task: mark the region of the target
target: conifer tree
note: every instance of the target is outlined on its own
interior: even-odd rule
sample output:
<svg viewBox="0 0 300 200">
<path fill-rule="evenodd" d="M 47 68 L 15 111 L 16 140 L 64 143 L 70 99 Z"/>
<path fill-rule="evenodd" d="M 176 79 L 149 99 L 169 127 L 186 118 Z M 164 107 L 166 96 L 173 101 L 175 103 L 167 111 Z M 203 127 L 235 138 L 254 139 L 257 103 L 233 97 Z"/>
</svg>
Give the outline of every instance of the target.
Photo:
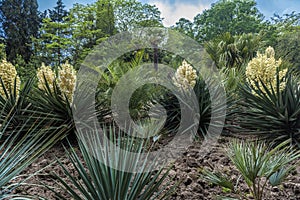
<svg viewBox="0 0 300 200">
<path fill-rule="evenodd" d="M 37 53 L 37 57 L 43 62 L 48 65 L 59 66 L 65 61 L 69 54 L 68 50 L 71 43 L 69 35 L 70 35 L 70 31 L 67 17 L 69 12 L 65 9 L 65 5 L 63 4 L 62 0 L 58 0 L 56 5 L 53 10 L 48 10 L 49 14 L 43 19 L 39 38 L 35 40 L 35 45 L 38 50 Z"/>
<path fill-rule="evenodd" d="M 40 23 L 39 17 L 38 6 L 37 0 L 2 0 L 0 3 L 0 18 L 2 26 L 2 36 L 5 41 L 6 45 L 6 49 L 7 59 L 13 63 L 18 55 L 22 57 L 28 63 L 33 53 L 32 44 L 32 38 L 37 36 Z"/>
</svg>

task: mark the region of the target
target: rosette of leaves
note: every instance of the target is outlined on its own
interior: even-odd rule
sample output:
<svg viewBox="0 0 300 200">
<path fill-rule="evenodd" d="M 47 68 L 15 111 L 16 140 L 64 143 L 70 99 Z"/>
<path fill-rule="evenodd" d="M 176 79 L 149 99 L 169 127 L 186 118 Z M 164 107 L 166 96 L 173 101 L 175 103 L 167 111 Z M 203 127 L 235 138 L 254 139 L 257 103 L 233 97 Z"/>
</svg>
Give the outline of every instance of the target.
<svg viewBox="0 0 300 200">
<path fill-rule="evenodd" d="M 101 108 L 108 110 L 111 110 L 111 98 L 113 91 L 117 84 L 124 75 L 130 74 L 130 71 L 138 69 L 142 65 L 144 56 L 145 55 L 143 50 L 141 50 L 132 55 L 128 58 L 122 58 L 123 60 L 119 59 L 110 64 L 105 70 L 100 71 L 101 79 L 100 77 L 98 88 L 97 99 L 98 103 L 101 103 L 104 107 Z M 154 99 L 154 96 L 158 96 L 162 93 L 163 89 L 157 85 L 153 84 L 145 84 L 134 91 L 130 99 L 129 106 L 130 114 L 132 119 L 137 120 L 141 118 L 147 117 L 147 106 L 148 102 Z M 140 77 L 138 76 L 131 76 L 132 80 L 137 83 L 141 82 Z M 128 85 L 123 85 L 125 94 L 128 89 Z"/>
<path fill-rule="evenodd" d="M 72 115 L 71 104 L 61 91 L 58 86 L 56 82 L 56 73 L 52 70 L 50 66 L 43 65 L 38 69 L 37 74 L 38 82 L 38 86 L 31 97 L 32 104 L 34 105 L 37 111 L 35 113 L 42 116 L 46 116 L 50 119 L 54 120 L 54 126 L 65 129 L 67 131 L 72 131 Z"/>
<path fill-rule="evenodd" d="M 258 136 L 266 140 L 281 142 L 290 139 L 292 143 L 300 147 L 300 96 L 299 77 L 288 74 L 285 79 L 285 88 L 281 91 L 280 87 L 281 81 L 277 74 L 276 87 L 273 87 L 271 83 L 268 87 L 262 80 L 261 82 L 255 86 L 248 84 L 241 86 L 241 93 L 240 108 L 237 113 L 236 121 L 239 125 L 236 131 L 239 133 L 244 133 Z"/>
<path fill-rule="evenodd" d="M 281 66 L 281 60 L 276 60 L 274 48 L 270 47 L 266 49 L 265 54 L 258 54 L 257 57 L 250 61 L 246 69 L 247 82 L 243 85 L 240 85 L 240 95 L 239 108 L 236 113 L 237 130 L 238 133 L 245 133 L 255 135 L 267 140 L 281 142 L 291 138 L 291 143 L 298 145 L 300 147 L 299 141 L 300 139 L 300 97 L 299 76 L 289 72 Z"/>
<path fill-rule="evenodd" d="M 34 90 L 34 94 L 30 97 L 31 101 L 35 108 L 35 115 L 40 116 L 47 117 L 55 122 L 51 125 L 58 128 L 63 129 L 67 132 L 74 132 L 74 125 L 72 111 L 72 105 L 65 96 L 61 92 L 56 82 L 55 81 L 50 85 L 45 77 L 44 82 L 44 90 L 38 89 Z"/>
<path fill-rule="evenodd" d="M 211 78 L 204 79 L 200 77 L 195 77 L 195 86 L 193 83 L 193 90 L 196 96 L 196 100 L 199 107 L 199 121 L 196 123 L 199 123 L 197 133 L 197 137 L 206 137 L 210 126 L 212 135 L 214 130 L 224 126 L 221 119 L 225 116 L 221 114 L 223 110 L 226 110 L 226 97 L 222 95 L 225 94 L 225 91 L 223 92 L 221 83 L 217 83 L 216 81 Z M 181 116 L 180 99 L 178 99 L 176 95 L 171 93 L 171 91 L 168 91 L 159 99 L 155 102 L 160 104 L 164 107 L 167 112 L 167 117 L 166 121 L 165 126 L 166 131 L 170 133 L 176 133 L 180 124 Z M 189 95 L 189 91 L 182 88 L 179 88 L 183 95 Z M 212 109 L 212 99 L 215 103 L 214 112 Z M 188 97 L 184 99 L 189 99 Z M 210 88 L 210 92 L 208 88 Z"/>
<path fill-rule="evenodd" d="M 6 118 L 10 118 L 10 127 L 8 127 L 6 131 L 8 134 L 9 130 L 13 131 L 16 128 L 20 126 L 24 126 L 24 121 L 28 121 L 28 116 L 26 115 L 31 115 L 34 111 L 35 110 L 29 99 L 31 94 L 34 82 L 34 80 L 32 79 L 27 80 L 24 85 L 22 85 L 18 93 L 16 91 L 18 90 L 16 84 L 13 85 L 13 89 L 7 89 L 0 78 L 0 83 L 2 84 L 4 95 L 0 95 L 0 110 L 2 110 L 2 114 L 0 117 L 0 123 L 6 119 Z M 25 124 L 28 125 L 28 130 L 31 125 L 33 125 L 28 122 Z M 25 126 L 21 129 L 26 131 Z M 33 119 L 31 123 L 34 123 Z"/>
<path fill-rule="evenodd" d="M 113 199 L 117 200 L 156 199 L 166 199 L 173 193 L 176 185 L 165 191 L 168 184 L 167 177 L 170 169 L 149 170 L 155 163 L 155 158 L 151 159 L 150 163 L 146 164 L 149 161 L 147 155 L 144 163 L 138 164 L 143 154 L 147 154 L 144 147 L 148 141 L 138 140 L 134 137 L 135 133 L 132 128 L 128 136 L 124 135 L 121 131 L 117 131 L 115 127 L 105 128 L 102 133 L 98 129 L 92 130 L 81 130 L 77 133 L 80 150 L 82 154 L 85 166 L 72 147 L 71 151 L 67 151 L 69 158 L 75 168 L 76 173 L 78 173 L 78 177 L 74 177 L 64 164 L 59 162 L 67 178 L 71 184 L 57 174 L 52 174 L 58 184 L 55 188 L 48 186 L 47 187 L 52 190 L 58 199 L 68 199 L 55 190 L 62 189 L 68 192 L 72 199 L 79 200 L 85 199 L 96 200 L 109 200 Z M 119 166 L 116 170 L 114 166 Z M 107 138 L 103 138 L 104 134 Z M 118 147 L 121 149 L 114 149 Z"/>
</svg>

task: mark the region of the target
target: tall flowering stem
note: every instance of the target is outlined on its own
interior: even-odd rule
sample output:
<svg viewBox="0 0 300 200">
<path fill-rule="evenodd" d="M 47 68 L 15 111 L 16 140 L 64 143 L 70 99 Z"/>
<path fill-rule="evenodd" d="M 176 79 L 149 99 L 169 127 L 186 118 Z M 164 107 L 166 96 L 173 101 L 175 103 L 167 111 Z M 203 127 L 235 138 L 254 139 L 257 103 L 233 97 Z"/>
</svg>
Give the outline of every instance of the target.
<svg viewBox="0 0 300 200">
<path fill-rule="evenodd" d="M 71 65 L 67 63 L 61 66 L 61 69 L 59 69 L 58 84 L 59 87 L 62 93 L 65 94 L 69 102 L 72 102 L 73 98 L 74 91 L 75 87 L 76 79 L 76 72 L 72 65 Z"/>
</svg>

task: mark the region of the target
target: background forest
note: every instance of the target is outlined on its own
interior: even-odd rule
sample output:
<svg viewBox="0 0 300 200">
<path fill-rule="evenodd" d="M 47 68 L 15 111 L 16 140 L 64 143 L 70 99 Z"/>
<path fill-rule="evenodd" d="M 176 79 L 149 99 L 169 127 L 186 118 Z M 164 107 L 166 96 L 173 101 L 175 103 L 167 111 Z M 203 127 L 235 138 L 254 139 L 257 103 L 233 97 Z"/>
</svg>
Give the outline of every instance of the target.
<svg viewBox="0 0 300 200">
<path fill-rule="evenodd" d="M 95 46 L 116 33 L 130 30 L 136 27 L 145 27 L 150 26 L 163 27 L 160 11 L 154 6 L 134 0 L 117 0 L 113 1 L 103 0 L 87 5 L 75 4 L 67 11 L 62 0 L 58 0 L 55 7 L 40 13 L 36 0 L 2 0 L 0 4 L 0 40 L 1 50 L 0 59 L 5 58 L 17 67 L 18 74 L 25 79 L 44 63 L 53 66 L 58 66 L 66 61 L 78 68 L 85 57 Z M 219 58 L 226 54 L 232 54 L 232 60 L 228 64 L 235 64 L 242 63 L 242 59 L 250 59 L 254 56 L 256 51 L 271 46 L 275 47 L 277 57 L 284 57 L 285 61 L 293 63 L 293 65 L 300 66 L 298 53 L 299 47 L 299 13 L 292 13 L 281 16 L 275 15 L 268 21 L 256 7 L 256 2 L 251 0 L 247 1 L 233 0 L 235 1 L 220 1 L 212 5 L 212 7 L 197 15 L 192 21 L 182 18 L 171 28 L 187 35 L 206 46 L 208 51 L 213 59 L 219 65 Z"/>
</svg>

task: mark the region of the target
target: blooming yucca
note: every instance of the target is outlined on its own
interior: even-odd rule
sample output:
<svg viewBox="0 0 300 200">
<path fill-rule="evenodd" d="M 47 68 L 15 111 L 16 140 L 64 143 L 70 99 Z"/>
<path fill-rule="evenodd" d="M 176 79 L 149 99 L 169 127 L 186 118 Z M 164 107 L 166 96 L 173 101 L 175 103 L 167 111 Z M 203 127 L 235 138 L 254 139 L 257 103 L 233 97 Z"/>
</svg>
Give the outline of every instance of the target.
<svg viewBox="0 0 300 200">
<path fill-rule="evenodd" d="M 286 77 L 287 69 L 285 69 L 278 71 L 279 67 L 281 64 L 281 59 L 277 60 L 275 58 L 275 52 L 273 48 L 272 47 L 268 47 L 265 52 L 266 53 L 262 54 L 258 53 L 256 57 L 251 60 L 246 68 L 246 75 L 247 79 L 252 86 L 256 89 L 258 89 L 256 85 L 257 84 L 264 93 L 265 89 L 261 86 L 261 82 L 269 89 L 273 88 L 276 93 L 277 90 L 277 72 L 280 72 L 278 73 L 280 84 L 279 89 L 282 91 L 285 87 L 286 84 L 284 80 L 285 75 Z"/>
<path fill-rule="evenodd" d="M 194 87 L 196 83 L 197 73 L 195 69 L 193 69 L 193 67 L 184 60 L 177 70 L 173 79 L 176 86 L 179 87 L 183 88 L 185 90 L 189 88 L 189 87 L 193 88 Z"/>
<path fill-rule="evenodd" d="M 70 102 L 72 102 L 73 95 L 75 87 L 76 79 L 76 72 L 72 65 L 68 64 L 70 63 L 64 63 L 66 64 L 62 64 L 61 69 L 59 69 L 58 75 L 58 85 L 62 93 L 64 93 L 69 101 Z"/>
<path fill-rule="evenodd" d="M 20 87 L 20 79 L 14 66 L 10 63 L 3 59 L 0 65 L 0 77 L 2 80 L 4 84 L 4 87 L 9 90 L 12 90 L 14 87 L 15 79 L 16 81 L 16 90 L 17 94 L 18 94 Z M 0 94 L 3 96 L 5 96 L 4 89 L 0 83 Z"/>
<path fill-rule="evenodd" d="M 42 64 L 41 68 L 38 69 L 37 76 L 39 80 L 38 85 L 39 89 L 46 90 L 46 86 L 45 81 L 47 82 L 51 91 L 53 92 L 53 83 L 55 82 L 59 88 L 60 92 L 66 96 L 69 102 L 72 102 L 73 95 L 75 87 L 76 79 L 76 72 L 72 65 L 68 64 L 70 63 L 64 63 L 66 64 L 62 64 L 61 68 L 58 71 L 58 77 L 56 77 L 55 73 L 51 68 L 50 66 L 46 66 Z"/>
<path fill-rule="evenodd" d="M 46 86 L 45 82 L 47 82 L 52 92 L 53 90 L 53 84 L 55 80 L 56 77 L 54 72 L 52 70 L 50 66 L 47 66 L 43 63 L 41 67 L 37 70 L 38 83 L 38 87 L 43 90 L 46 90 Z"/>
</svg>

